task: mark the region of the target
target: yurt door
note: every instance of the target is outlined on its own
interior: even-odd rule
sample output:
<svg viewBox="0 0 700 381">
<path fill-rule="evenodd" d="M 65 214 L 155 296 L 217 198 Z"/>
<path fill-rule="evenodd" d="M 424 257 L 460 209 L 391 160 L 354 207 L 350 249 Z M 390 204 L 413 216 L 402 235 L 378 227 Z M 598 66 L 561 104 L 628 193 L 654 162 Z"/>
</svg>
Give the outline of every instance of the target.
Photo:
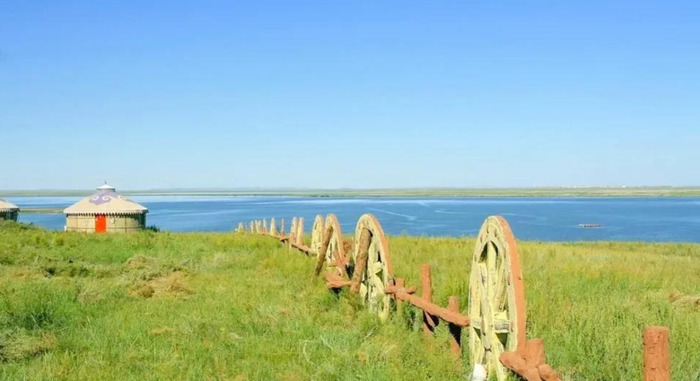
<svg viewBox="0 0 700 381">
<path fill-rule="evenodd" d="M 104 215 L 96 215 L 95 220 L 95 232 L 98 233 L 102 233 L 106 232 L 106 216 Z"/>
</svg>

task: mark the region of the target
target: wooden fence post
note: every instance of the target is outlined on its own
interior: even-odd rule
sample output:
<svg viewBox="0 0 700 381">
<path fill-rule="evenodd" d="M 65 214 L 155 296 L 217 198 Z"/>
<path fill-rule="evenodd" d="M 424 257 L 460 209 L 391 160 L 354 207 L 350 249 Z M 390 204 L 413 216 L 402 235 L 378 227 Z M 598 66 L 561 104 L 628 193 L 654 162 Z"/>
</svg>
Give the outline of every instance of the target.
<svg viewBox="0 0 700 381">
<path fill-rule="evenodd" d="M 431 269 L 429 264 L 421 264 L 421 275 L 422 293 L 421 298 L 428 302 L 432 304 L 432 294 L 431 273 Z M 436 323 L 435 319 L 427 312 L 423 310 L 423 331 L 426 336 L 432 336 Z"/>
<path fill-rule="evenodd" d="M 457 360 L 461 359 L 461 336 L 462 328 L 459 326 L 450 323 L 449 326 L 450 335 L 451 353 Z M 455 296 L 450 296 L 448 303 L 448 309 L 453 312 L 459 313 L 459 299 Z M 461 365 L 458 361 L 458 366 L 462 366 Z"/>
<path fill-rule="evenodd" d="M 644 357 L 644 381 L 670 381 L 670 361 L 669 338 L 669 329 L 661 326 L 651 326 L 645 328 L 643 332 Z"/>
<path fill-rule="evenodd" d="M 404 302 L 398 298 L 394 299 L 396 300 L 397 313 L 399 317 L 403 317 L 404 315 Z M 405 280 L 402 278 L 396 278 L 395 283 L 396 287 L 400 289 L 405 288 Z"/>
</svg>

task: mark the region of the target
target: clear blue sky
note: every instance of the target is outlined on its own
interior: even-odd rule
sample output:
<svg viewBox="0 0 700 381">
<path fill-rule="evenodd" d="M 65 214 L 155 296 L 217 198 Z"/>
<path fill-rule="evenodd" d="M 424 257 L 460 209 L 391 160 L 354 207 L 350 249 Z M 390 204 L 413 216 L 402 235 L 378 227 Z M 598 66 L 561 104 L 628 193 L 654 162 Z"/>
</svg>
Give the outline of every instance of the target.
<svg viewBox="0 0 700 381">
<path fill-rule="evenodd" d="M 0 8 L 0 189 L 92 188 L 105 179 L 122 189 L 185 187 L 444 187 L 597 185 L 700 185 L 700 3 L 691 1 L 514 1 L 510 2 L 426 1 L 46 1 L 2 0 Z"/>
</svg>

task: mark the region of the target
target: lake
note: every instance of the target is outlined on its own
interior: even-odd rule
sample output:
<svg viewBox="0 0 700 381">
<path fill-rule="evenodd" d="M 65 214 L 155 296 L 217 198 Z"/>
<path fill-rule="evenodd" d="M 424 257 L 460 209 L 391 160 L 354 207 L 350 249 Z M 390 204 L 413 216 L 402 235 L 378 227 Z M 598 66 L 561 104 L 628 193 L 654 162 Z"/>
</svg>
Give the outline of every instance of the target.
<svg viewBox="0 0 700 381">
<path fill-rule="evenodd" d="M 700 198 L 423 198 L 392 198 L 252 197 L 137 196 L 129 197 L 149 208 L 147 223 L 168 231 L 186 232 L 191 231 L 222 232 L 234 230 L 239 222 L 275 217 L 276 219 L 300 216 L 305 218 L 307 233 L 316 214 L 336 213 L 345 233 L 352 233 L 357 220 L 362 213 L 372 213 L 378 218 L 387 234 L 399 234 L 437 236 L 475 236 L 486 216 L 498 213 L 507 219 L 518 239 L 552 241 L 607 240 L 668 242 L 700 242 Z M 6 197 L 5 199 L 25 208 L 65 208 L 82 197 Z M 65 219 L 62 214 L 27 214 L 20 214 L 20 221 L 34 224 L 50 229 L 63 230 Z M 601 228 L 580 228 L 578 224 L 602 224 Z"/>
</svg>

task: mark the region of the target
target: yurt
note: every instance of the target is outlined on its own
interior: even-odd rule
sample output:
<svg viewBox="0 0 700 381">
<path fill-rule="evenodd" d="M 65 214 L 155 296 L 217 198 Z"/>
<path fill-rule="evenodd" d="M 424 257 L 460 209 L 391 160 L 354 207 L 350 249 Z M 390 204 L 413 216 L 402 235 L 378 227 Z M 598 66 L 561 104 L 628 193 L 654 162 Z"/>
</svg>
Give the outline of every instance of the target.
<svg viewBox="0 0 700 381">
<path fill-rule="evenodd" d="M 105 184 L 97 188 L 97 192 L 81 200 L 64 210 L 66 217 L 65 231 L 78 231 L 92 233 L 104 233 L 133 232 L 143 229 L 145 226 L 148 209 L 141 205 L 130 200 L 123 196 L 116 193 L 116 189 L 109 185 Z"/>
<path fill-rule="evenodd" d="M 17 221 L 19 212 L 19 208 L 17 206 L 2 199 L 0 199 L 0 220 L 4 220 Z"/>
</svg>

